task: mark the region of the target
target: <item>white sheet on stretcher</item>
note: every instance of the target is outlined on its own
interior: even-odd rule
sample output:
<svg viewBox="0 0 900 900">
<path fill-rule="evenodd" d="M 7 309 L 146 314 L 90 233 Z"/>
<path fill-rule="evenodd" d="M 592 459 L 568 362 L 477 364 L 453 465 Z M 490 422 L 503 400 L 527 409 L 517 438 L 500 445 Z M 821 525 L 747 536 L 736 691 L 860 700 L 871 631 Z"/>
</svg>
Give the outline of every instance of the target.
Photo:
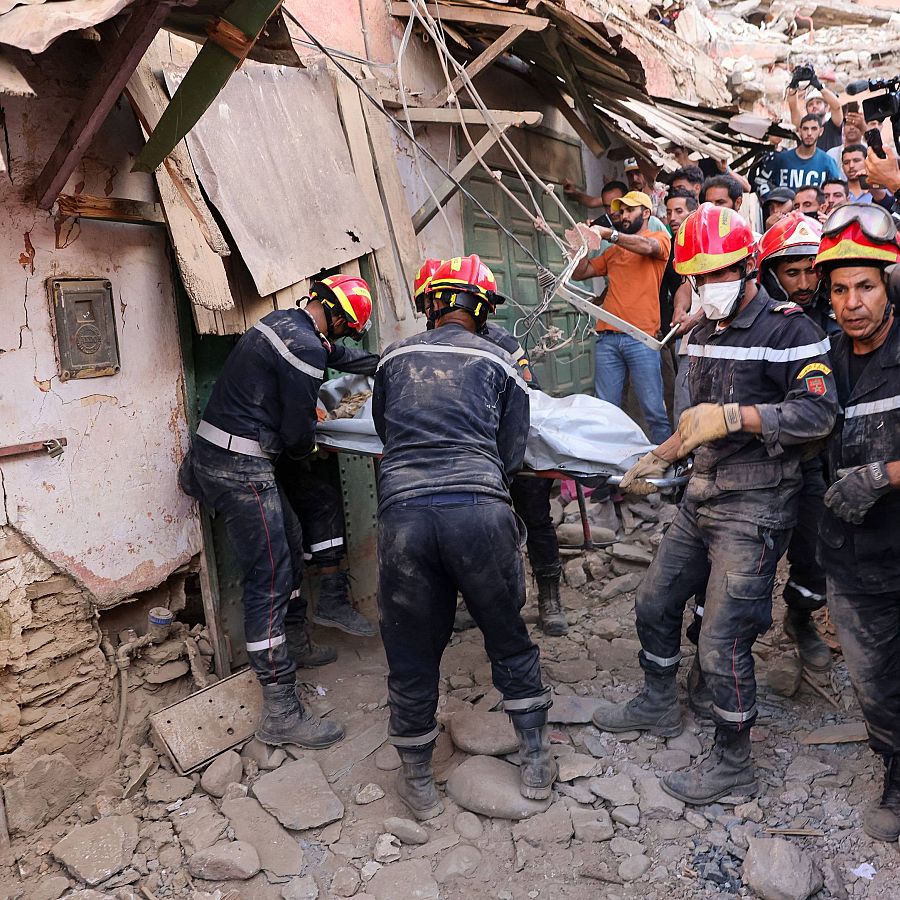
<svg viewBox="0 0 900 900">
<path fill-rule="evenodd" d="M 636 423 L 620 409 L 609 403 L 581 394 L 556 399 L 540 391 L 529 391 L 531 420 L 525 458 L 526 465 L 533 470 L 558 470 L 580 474 L 621 475 L 635 460 L 653 447 Z M 352 419 L 328 419 L 318 425 L 317 440 L 324 447 L 369 455 L 381 454 L 383 446 L 374 429 L 370 399 Z M 346 375 L 325 383 L 320 390 L 320 405 L 331 411 L 347 396 L 371 389 L 372 379 L 362 376 Z"/>
</svg>

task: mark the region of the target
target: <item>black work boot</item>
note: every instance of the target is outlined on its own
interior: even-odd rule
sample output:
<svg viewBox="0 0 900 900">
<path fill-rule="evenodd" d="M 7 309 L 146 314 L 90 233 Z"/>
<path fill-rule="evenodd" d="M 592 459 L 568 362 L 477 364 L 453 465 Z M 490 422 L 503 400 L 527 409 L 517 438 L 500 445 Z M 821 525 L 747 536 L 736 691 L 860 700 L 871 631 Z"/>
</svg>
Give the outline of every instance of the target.
<svg viewBox="0 0 900 900">
<path fill-rule="evenodd" d="M 444 807 L 434 781 L 432 765 L 432 756 L 434 741 L 422 747 L 414 748 L 397 748 L 401 763 L 401 769 L 397 777 L 396 788 L 400 797 L 416 818 L 421 821 L 431 819 L 441 814 Z"/>
<path fill-rule="evenodd" d="M 900 836 L 900 754 L 884 755 L 885 769 L 885 781 L 880 803 L 874 803 L 866 810 L 863 821 L 863 828 L 866 834 L 877 840 L 888 842 L 896 842 Z"/>
<path fill-rule="evenodd" d="M 539 613 L 539 626 L 544 633 L 549 636 L 565 636 L 568 632 L 568 625 L 561 607 L 560 596 L 560 576 L 537 576 Z"/>
<path fill-rule="evenodd" d="M 645 687 L 637 697 L 625 703 L 613 704 L 597 709 L 592 718 L 593 723 L 598 729 L 614 733 L 635 730 L 645 730 L 657 736 L 674 737 L 681 733 L 683 726 L 678 698 L 675 674 L 662 675 L 645 671 Z"/>
<path fill-rule="evenodd" d="M 750 727 L 745 725 L 740 731 L 717 726 L 714 745 L 710 753 L 693 764 L 690 768 L 670 773 L 662 779 L 661 784 L 667 793 L 688 804 L 701 805 L 711 803 L 727 795 L 753 796 L 758 790 L 751 754 Z"/>
<path fill-rule="evenodd" d="M 527 799 L 542 800 L 550 797 L 552 786 L 558 775 L 558 766 L 550 751 L 550 744 L 547 735 L 547 709 L 540 709 L 534 711 L 510 715 L 519 743 L 520 775 L 520 793 Z"/>
<path fill-rule="evenodd" d="M 288 650 L 291 657 L 299 668 L 308 668 L 322 666 L 337 660 L 337 651 L 330 645 L 318 645 L 311 638 L 307 627 L 294 627 L 286 624 L 285 632 Z"/>
<path fill-rule="evenodd" d="M 312 616 L 312 621 L 322 626 L 335 628 L 352 635 L 370 637 L 375 635 L 375 627 L 353 607 L 349 597 L 349 576 L 343 571 L 321 575 L 319 595 L 315 611 Z"/>
<path fill-rule="evenodd" d="M 699 654 L 694 656 L 692 666 L 687 677 L 686 684 L 689 706 L 697 718 L 703 721 L 712 721 L 712 712 L 713 700 L 712 693 L 706 682 L 705 677 L 699 662 Z"/>
<path fill-rule="evenodd" d="M 262 685 L 263 709 L 255 737 L 267 744 L 277 746 L 291 744 L 310 749 L 322 749 L 333 745 L 344 737 L 344 729 L 339 723 L 314 717 L 304 708 L 297 695 L 295 684 L 285 684 Z"/>
<path fill-rule="evenodd" d="M 831 651 L 818 632 L 810 610 L 788 607 L 786 613 L 784 621 L 784 632 L 795 644 L 803 664 L 813 672 L 826 672 L 831 668 L 832 662 Z"/>
</svg>

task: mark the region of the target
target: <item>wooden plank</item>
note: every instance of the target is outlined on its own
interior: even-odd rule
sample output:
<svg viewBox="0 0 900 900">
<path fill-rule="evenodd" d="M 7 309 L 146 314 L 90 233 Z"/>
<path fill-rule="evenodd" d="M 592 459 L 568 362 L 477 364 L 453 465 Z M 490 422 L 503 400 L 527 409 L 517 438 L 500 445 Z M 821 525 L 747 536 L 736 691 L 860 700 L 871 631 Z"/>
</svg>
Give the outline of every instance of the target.
<svg viewBox="0 0 900 900">
<path fill-rule="evenodd" d="M 60 194 L 58 198 L 58 207 L 60 215 L 76 218 L 83 218 L 133 224 L 152 225 L 165 225 L 166 221 L 160 204 L 124 198 L 106 197 L 98 197 L 82 194 L 74 195 Z"/>
<path fill-rule="evenodd" d="M 527 30 L 522 24 L 510 26 L 481 53 L 464 67 L 466 75 L 469 79 L 473 79 L 486 68 L 500 55 L 504 52 Z M 422 105 L 427 106 L 440 107 L 445 104 L 451 92 L 457 95 L 463 86 L 462 76 L 458 75 L 451 83 L 432 98 Z"/>
<path fill-rule="evenodd" d="M 145 0 L 139 5 L 135 5 L 120 36 L 87 88 L 78 111 L 69 121 L 48 161 L 34 183 L 39 208 L 49 210 L 62 190 L 124 89 L 127 82 L 162 25 L 173 4 L 173 0 Z"/>
<path fill-rule="evenodd" d="M 520 26 L 529 31 L 541 31 L 549 25 L 548 19 L 519 12 L 510 12 L 506 10 L 486 9 L 430 3 L 427 9 L 432 16 L 443 21 L 480 25 L 491 25 L 499 27 Z M 398 2 L 394 1 L 391 5 L 391 15 L 408 19 L 414 15 L 412 5 L 407 2 Z"/>
<path fill-rule="evenodd" d="M 442 109 L 415 107 L 410 107 L 407 111 L 409 119 L 413 123 L 436 124 L 458 124 L 462 121 L 467 125 L 484 125 L 486 120 L 479 109 Z M 540 124 L 543 118 L 541 112 L 531 111 L 523 111 L 489 110 L 490 116 L 500 125 L 508 125 L 519 126 L 523 125 L 536 126 Z M 367 114 L 367 119 L 371 117 Z"/>
<path fill-rule="evenodd" d="M 456 182 L 462 181 L 465 177 L 493 147 L 498 137 L 489 130 L 450 172 L 453 179 L 445 178 L 434 190 L 435 197 L 429 197 L 412 217 L 413 228 L 417 234 L 436 216 L 440 208 L 455 194 L 458 189 Z M 510 126 L 501 126 L 501 132 L 505 132 Z"/>
<path fill-rule="evenodd" d="M 204 617 L 208 629 L 210 644 L 213 650 L 214 669 L 217 676 L 223 678 L 231 674 L 231 663 L 224 639 L 220 614 L 218 572 L 215 561 L 215 555 L 211 525 L 208 514 L 201 509 L 199 514 L 201 527 L 201 545 L 199 578 Z"/>
</svg>

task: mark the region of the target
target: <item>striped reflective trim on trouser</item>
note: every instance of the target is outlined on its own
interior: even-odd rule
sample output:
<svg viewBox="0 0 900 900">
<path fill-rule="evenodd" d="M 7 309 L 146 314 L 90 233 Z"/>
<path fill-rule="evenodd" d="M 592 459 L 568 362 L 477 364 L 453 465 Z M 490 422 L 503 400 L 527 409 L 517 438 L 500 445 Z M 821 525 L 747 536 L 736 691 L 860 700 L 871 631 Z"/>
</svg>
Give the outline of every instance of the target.
<svg viewBox="0 0 900 900">
<path fill-rule="evenodd" d="M 739 724 L 749 721 L 755 718 L 757 714 L 756 704 L 748 710 L 743 712 L 736 712 L 725 710 L 713 704 L 712 708 L 714 713 L 725 722 Z"/>
<path fill-rule="evenodd" d="M 407 748 L 415 748 L 424 747 L 430 744 L 436 740 L 440 733 L 440 726 L 435 726 L 432 730 L 423 735 L 410 737 L 406 737 L 389 735 L 388 740 L 394 747 Z"/>
<path fill-rule="evenodd" d="M 283 644 L 286 640 L 284 635 L 278 635 L 269 639 L 253 642 L 248 642 L 245 649 L 249 652 L 257 652 L 277 647 Z"/>
<path fill-rule="evenodd" d="M 809 599 L 816 601 L 821 601 L 825 599 L 824 595 L 814 592 L 795 581 L 789 579 L 787 583 L 787 587 L 791 588 L 803 597 Z"/>
<path fill-rule="evenodd" d="M 548 685 L 539 695 L 533 697 L 508 700 L 502 700 L 502 706 L 503 710 L 508 713 L 519 712 L 528 712 L 548 707 L 551 703 L 551 690 Z"/>
<path fill-rule="evenodd" d="M 891 397 L 859 404 L 847 407 L 844 412 L 845 419 L 849 419 L 869 415 L 873 415 L 898 409 L 900 409 L 900 395 L 896 395 Z"/>
<path fill-rule="evenodd" d="M 310 552 L 314 553 L 335 547 L 343 546 L 344 542 L 343 536 L 329 540 L 321 541 L 310 545 Z"/>
<path fill-rule="evenodd" d="M 665 658 L 652 654 L 645 649 L 643 651 L 645 658 L 661 667 L 666 668 L 680 662 L 682 655 L 680 651 L 676 656 Z"/>
</svg>

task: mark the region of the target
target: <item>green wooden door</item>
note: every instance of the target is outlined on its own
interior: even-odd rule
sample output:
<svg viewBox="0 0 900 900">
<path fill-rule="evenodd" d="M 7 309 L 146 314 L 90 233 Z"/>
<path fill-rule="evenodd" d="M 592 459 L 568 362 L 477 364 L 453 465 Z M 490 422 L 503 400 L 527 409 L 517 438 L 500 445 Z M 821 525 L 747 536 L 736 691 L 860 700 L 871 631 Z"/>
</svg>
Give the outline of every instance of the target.
<svg viewBox="0 0 900 900">
<path fill-rule="evenodd" d="M 540 295 L 534 263 L 521 248 L 504 233 L 474 203 L 463 198 L 466 253 L 477 253 L 494 272 L 500 290 L 513 298 L 517 305 L 507 304 L 498 308 L 496 320 L 510 331 L 519 334 L 515 329 L 516 323 L 539 303 Z M 547 312 L 541 316 L 541 324 L 522 342 L 529 353 L 547 325 L 557 326 L 567 338 L 578 330 L 577 338 L 565 348 L 532 358 L 535 373 L 545 391 L 556 396 L 578 393 L 591 393 L 593 389 L 593 332 L 584 318 L 563 300 L 555 299 Z M 563 261 L 559 248 L 547 235 L 539 234 L 525 215 L 484 171 L 478 170 L 469 177 L 466 188 L 484 205 L 546 266 L 556 273 L 562 269 Z M 568 225 L 555 202 L 545 195 L 540 194 L 543 218 L 560 238 Z M 528 209 L 532 201 L 523 187 L 510 178 L 506 184 Z M 570 211 L 576 219 L 579 212 L 570 206 Z"/>
</svg>

